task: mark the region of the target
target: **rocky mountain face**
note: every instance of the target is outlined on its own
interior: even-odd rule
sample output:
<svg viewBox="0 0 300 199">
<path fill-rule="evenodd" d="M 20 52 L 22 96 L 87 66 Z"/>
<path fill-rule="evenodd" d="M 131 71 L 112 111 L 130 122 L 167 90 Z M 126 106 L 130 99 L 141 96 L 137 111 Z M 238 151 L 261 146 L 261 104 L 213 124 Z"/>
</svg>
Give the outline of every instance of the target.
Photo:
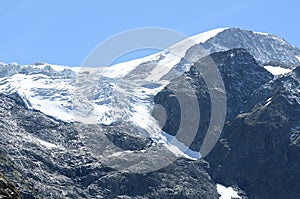
<svg viewBox="0 0 300 199">
<path fill-rule="evenodd" d="M 37 111 L 29 111 L 12 99 L 0 96 L 0 113 L 1 117 L 0 124 L 0 162 L 1 160 L 0 171 L 6 174 L 10 180 L 17 184 L 23 198 L 154 198 L 219 198 L 214 182 L 206 172 L 206 164 L 202 161 L 193 161 L 181 158 L 172 164 L 160 170 L 144 174 L 139 174 L 126 171 L 119 171 L 104 164 L 102 159 L 113 153 L 109 149 L 107 141 L 108 139 L 117 146 L 125 150 L 139 151 L 143 149 L 151 148 L 151 140 L 137 135 L 129 134 L 130 130 L 124 126 L 117 128 L 105 127 L 101 128 L 96 125 L 71 124 L 58 121 Z M 83 134 L 89 135 L 93 133 L 97 135 L 97 146 L 102 147 L 102 154 L 95 156 L 93 150 L 85 145 Z M 171 156 L 167 152 L 159 155 Z M 11 187 L 5 183 L 2 187 Z"/>
<path fill-rule="evenodd" d="M 180 124 L 181 117 L 179 104 L 171 90 L 176 90 L 177 93 L 184 93 L 186 88 L 182 82 L 187 81 L 191 84 L 196 93 L 198 99 L 201 119 L 200 118 L 198 132 L 196 138 L 190 147 L 192 150 L 199 151 L 201 145 L 209 124 L 211 117 L 211 100 L 208 88 L 200 72 L 203 68 L 212 67 L 211 62 L 212 60 L 217 67 L 224 82 L 227 100 L 227 109 L 226 120 L 228 121 L 234 119 L 240 112 L 249 112 L 252 108 L 248 102 L 252 93 L 266 83 L 273 79 L 273 75 L 259 65 L 253 57 L 244 49 L 234 49 L 224 52 L 214 53 L 207 57 L 201 59 L 192 66 L 190 70 L 177 79 L 172 81 L 167 87 L 156 95 L 154 99 L 156 104 L 164 106 L 168 116 L 168 120 L 163 128 L 164 131 L 170 133 L 175 132 L 174 137 L 178 129 L 178 124 Z"/>
<path fill-rule="evenodd" d="M 145 58 L 97 70 L 57 66 L 43 63 L 21 66 L 17 64 L 0 64 L 0 166 L 0 172 L 7 176 L 8 180 L 1 180 L 0 196 L 11 198 L 19 195 L 8 181 L 15 183 L 23 198 L 219 198 L 217 183 L 233 187 L 238 190 L 239 198 L 300 198 L 299 164 L 300 160 L 299 142 L 300 122 L 299 118 L 300 50 L 277 36 L 232 28 L 215 30 L 192 37 L 198 45 L 182 46 L 185 42 L 172 46 L 181 48 L 186 55 L 181 59 L 166 50 Z M 224 94 L 219 96 L 226 98 L 226 111 L 224 128 L 220 138 L 215 147 L 204 159 L 200 159 L 199 151 L 207 132 L 212 115 L 212 91 Z M 195 94 L 198 104 L 200 118 L 195 138 L 189 143 L 189 134 L 177 134 L 183 116 L 192 122 L 196 119 L 190 115 L 194 110 L 183 112 L 177 95 L 191 94 L 192 90 Z M 213 65 L 217 68 L 224 83 L 224 90 L 213 83 L 208 85 L 207 78 L 214 80 L 218 78 L 209 72 L 205 77 L 203 72 Z M 284 75 L 275 76 L 265 69 L 263 65 L 278 66 L 293 71 Z M 166 118 L 160 111 L 155 109 L 161 106 L 165 109 Z M 169 70 L 161 71 L 158 65 L 166 65 Z M 203 49 L 207 50 L 210 56 L 200 53 Z M 74 114 L 78 107 L 82 115 Z M 189 149 L 181 150 L 182 145 Z"/>
<path fill-rule="evenodd" d="M 217 52 L 237 48 L 243 48 L 249 52 L 256 60 L 259 64 L 264 65 L 269 65 L 280 66 L 290 68 L 294 68 L 295 66 L 300 64 L 299 57 L 300 53 L 300 49 L 290 44 L 283 39 L 275 35 L 263 33 L 258 33 L 250 31 L 240 29 L 236 28 L 227 29 L 222 32 L 218 34 L 218 36 L 210 39 L 201 45 L 210 52 Z"/>
<path fill-rule="evenodd" d="M 265 33 L 255 32 L 247 30 L 243 30 L 238 28 L 227 28 L 220 32 L 215 36 L 210 38 L 205 41 L 193 46 L 187 50 L 185 57 L 172 69 L 170 73 L 164 76 L 165 79 L 172 79 L 172 77 L 180 75 L 183 72 L 188 71 L 191 66 L 195 62 L 200 59 L 199 54 L 203 56 L 208 54 L 240 48 L 244 49 L 254 57 L 257 62 L 260 66 L 279 66 L 283 68 L 292 69 L 300 64 L 300 49 L 292 45 L 282 38 L 275 35 Z"/>
<path fill-rule="evenodd" d="M 209 172 L 215 180 L 229 186 L 236 185 L 247 192 L 249 198 L 300 198 L 299 166 L 300 160 L 299 130 L 300 122 L 299 117 L 300 113 L 299 92 L 300 79 L 299 73 L 300 67 L 296 67 L 291 73 L 279 77 L 275 77 L 259 65 L 253 57 L 245 49 L 234 49 L 229 51 L 214 53 L 210 55 L 221 74 L 226 89 L 227 107 L 226 122 L 220 139 L 213 151 L 205 158 L 210 164 Z M 194 66 L 182 76 L 189 81 L 197 92 L 199 103 L 201 118 L 197 135 L 193 143 L 190 147 L 194 150 L 199 150 L 208 128 L 211 105 L 208 89 L 204 81 L 199 75 L 200 67 L 208 67 L 209 58 L 204 58 L 194 64 Z M 169 117 L 163 129 L 167 132 L 176 132 L 181 117 L 178 102 L 174 98 L 171 91 L 175 87 L 180 88 L 179 92 L 184 92 L 184 88 L 178 86 L 179 78 L 171 82 L 167 87 L 155 96 L 155 102 L 165 107 Z"/>
<path fill-rule="evenodd" d="M 235 118 L 226 124 L 220 141 L 207 158 L 211 165 L 211 171 L 213 178 L 226 184 L 237 184 L 245 190 L 250 198 L 300 198 L 300 173 L 298 168 L 300 160 L 299 129 L 300 125 L 299 86 L 300 81 L 299 71 L 300 67 L 297 67 L 291 74 L 273 80 L 264 85 L 252 95 L 249 101 L 251 103 L 260 101 L 250 111 L 240 114 Z"/>
</svg>

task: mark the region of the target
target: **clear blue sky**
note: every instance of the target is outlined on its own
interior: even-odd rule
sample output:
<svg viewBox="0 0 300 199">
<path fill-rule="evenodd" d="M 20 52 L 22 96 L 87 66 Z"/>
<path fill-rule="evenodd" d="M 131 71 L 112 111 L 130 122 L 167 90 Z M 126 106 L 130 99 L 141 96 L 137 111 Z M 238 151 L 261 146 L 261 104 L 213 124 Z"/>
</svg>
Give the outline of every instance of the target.
<svg viewBox="0 0 300 199">
<path fill-rule="evenodd" d="M 39 61 L 43 61 L 48 63 L 79 66 L 91 50 L 98 44 L 111 36 L 123 31 L 135 28 L 150 27 L 161 27 L 173 29 L 188 35 L 192 35 L 216 28 L 223 27 L 238 27 L 246 29 L 277 34 L 300 48 L 300 19 L 299 14 L 300 4 L 298 0 L 253 0 L 249 1 L 233 0 L 208 0 L 204 1 L 198 0 L 153 0 L 149 1 L 137 0 L 111 0 L 107 1 L 95 0 L 78 1 L 74 0 L 51 0 L 47 1 L 37 0 L 11 0 L 0 2 L 0 62 L 17 62 L 21 64 L 28 64 Z"/>
</svg>

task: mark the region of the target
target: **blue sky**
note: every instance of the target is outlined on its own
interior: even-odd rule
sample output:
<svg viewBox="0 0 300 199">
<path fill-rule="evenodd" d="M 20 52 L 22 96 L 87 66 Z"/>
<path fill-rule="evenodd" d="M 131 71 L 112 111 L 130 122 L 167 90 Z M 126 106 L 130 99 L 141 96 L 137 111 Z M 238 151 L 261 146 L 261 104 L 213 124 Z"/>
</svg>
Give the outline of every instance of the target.
<svg viewBox="0 0 300 199">
<path fill-rule="evenodd" d="M 12 0 L 0 2 L 0 62 L 17 62 L 21 64 L 28 64 L 39 61 L 57 64 L 80 66 L 91 50 L 106 39 L 120 32 L 136 28 L 149 27 L 160 27 L 172 29 L 188 35 L 192 35 L 216 28 L 223 27 L 238 27 L 246 29 L 277 34 L 300 48 L 300 38 L 299 15 L 300 3 L 296 0 L 285 1 L 273 0 L 253 0 L 249 1 L 233 0 L 222 1 L 178 0 L 153 0 L 149 1 L 135 0 L 111 0 L 107 1 L 93 0 L 82 1 L 66 0 L 53 0 L 49 1 L 33 0 Z M 137 53 L 123 59 L 129 59 L 135 56 L 141 56 L 147 52 Z"/>
</svg>

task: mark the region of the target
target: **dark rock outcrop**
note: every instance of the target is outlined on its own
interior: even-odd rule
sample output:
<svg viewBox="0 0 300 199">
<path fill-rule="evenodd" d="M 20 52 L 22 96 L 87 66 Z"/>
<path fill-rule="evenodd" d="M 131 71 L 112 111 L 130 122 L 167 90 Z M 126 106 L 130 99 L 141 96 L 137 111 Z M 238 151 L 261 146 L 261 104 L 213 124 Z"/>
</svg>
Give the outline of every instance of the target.
<svg viewBox="0 0 300 199">
<path fill-rule="evenodd" d="M 300 198 L 300 174 L 299 170 L 300 158 L 300 139 L 299 132 L 300 122 L 299 118 L 300 112 L 300 88 L 299 67 L 295 68 L 292 73 L 274 78 L 269 72 L 257 64 L 256 60 L 244 49 L 234 49 L 229 51 L 216 53 L 195 63 L 187 73 L 173 81 L 155 97 L 155 102 L 164 106 L 169 117 L 163 129 L 171 134 L 176 135 L 176 128 L 180 122 L 180 105 L 171 91 L 178 87 L 183 93 L 185 89 L 178 86 L 183 79 L 191 84 L 197 93 L 202 118 L 199 124 L 198 133 L 190 149 L 198 150 L 205 135 L 210 118 L 209 110 L 211 105 L 209 92 L 203 80 L 197 73 L 201 67 L 209 67 L 210 57 L 215 62 L 221 74 L 225 85 L 227 101 L 227 110 L 225 126 L 217 144 L 211 153 L 205 158 L 210 164 L 209 172 L 214 180 L 228 186 L 237 186 L 246 192 L 249 198 Z"/>
<path fill-rule="evenodd" d="M 207 57 L 201 59 L 192 66 L 191 69 L 182 76 L 174 80 L 163 90 L 156 95 L 154 99 L 155 103 L 164 106 L 168 116 L 168 118 L 163 129 L 166 132 L 173 135 L 177 132 L 181 117 L 180 109 L 180 105 L 172 91 L 172 90 L 176 90 L 177 93 L 185 93 L 188 88 L 181 82 L 189 82 L 198 98 L 200 113 L 199 129 L 196 137 L 190 148 L 197 151 L 201 145 L 209 124 L 211 117 L 211 100 L 209 92 L 209 89 L 199 71 L 204 70 L 209 67 L 217 67 L 224 82 L 225 90 L 226 90 L 227 104 L 223 104 L 227 107 L 226 121 L 232 120 L 234 118 L 240 113 L 249 111 L 252 107 L 247 104 L 253 92 L 269 81 L 273 79 L 273 75 L 259 65 L 257 63 L 253 57 L 244 49 L 234 49 L 224 52 L 214 53 Z M 214 79 L 216 77 L 210 76 L 208 78 Z"/>
<path fill-rule="evenodd" d="M 300 158 L 300 142 L 299 129 L 300 125 L 299 114 L 300 116 L 299 90 L 300 80 L 297 74 L 299 67 L 292 73 L 276 79 L 266 84 L 253 95 L 251 102 L 261 101 L 252 110 L 246 113 L 240 114 L 226 125 L 221 139 L 207 159 L 210 163 L 211 167 L 211 173 L 215 180 L 228 184 L 237 184 L 248 193 L 249 198 L 300 198 L 300 174 L 299 170 Z"/>
<path fill-rule="evenodd" d="M 21 199 L 21 196 L 19 192 L 15 186 L 15 185 L 9 182 L 4 176 L 0 174 L 0 198 L 5 199 Z"/>
</svg>

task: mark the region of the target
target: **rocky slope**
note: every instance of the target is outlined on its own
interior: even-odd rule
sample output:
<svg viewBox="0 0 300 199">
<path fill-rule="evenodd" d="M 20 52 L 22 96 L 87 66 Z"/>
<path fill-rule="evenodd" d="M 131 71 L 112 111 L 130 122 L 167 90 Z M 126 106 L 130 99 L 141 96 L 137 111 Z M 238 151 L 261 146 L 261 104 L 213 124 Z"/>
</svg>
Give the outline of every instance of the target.
<svg viewBox="0 0 300 199">
<path fill-rule="evenodd" d="M 172 93 L 172 90 L 176 90 L 177 93 L 185 93 L 186 87 L 182 86 L 184 81 L 188 81 L 192 86 L 196 93 L 198 99 L 201 119 L 199 123 L 198 133 L 195 140 L 190 147 L 195 151 L 199 151 L 201 145 L 209 124 L 211 117 L 211 100 L 208 88 L 200 72 L 203 68 L 212 67 L 211 61 L 213 61 L 216 67 L 217 67 L 224 82 L 226 93 L 227 102 L 223 105 L 227 107 L 226 122 L 236 117 L 239 113 L 248 111 L 252 109 L 248 102 L 253 92 L 257 90 L 263 85 L 273 79 L 273 75 L 259 65 L 253 57 L 244 49 L 234 49 L 224 52 L 214 53 L 207 57 L 201 59 L 192 66 L 191 69 L 182 76 L 173 81 L 163 90 L 156 95 L 154 99 L 155 103 L 164 106 L 168 116 L 168 120 L 163 128 L 164 131 L 169 133 L 175 135 L 178 130 L 178 125 L 181 119 L 180 110 L 178 102 Z M 209 78 L 215 79 L 211 75 Z"/>
<path fill-rule="evenodd" d="M 260 101 L 250 111 L 240 114 L 226 125 L 220 141 L 214 149 L 207 159 L 211 164 L 211 171 L 214 179 L 229 184 L 237 184 L 245 190 L 250 198 L 300 198 L 300 173 L 298 168 L 300 161 L 300 155 L 299 132 L 300 122 L 299 118 L 300 112 L 299 94 L 300 74 L 300 67 L 297 67 L 292 73 L 269 82 L 256 91 L 250 99 L 250 103 L 254 103 Z"/>
<path fill-rule="evenodd" d="M 210 39 L 202 45 L 211 52 L 215 52 L 222 51 L 235 48 L 244 48 L 256 59 L 259 64 L 266 65 L 276 65 L 288 67 L 292 68 L 296 65 L 300 63 L 299 60 L 300 49 L 290 44 L 285 40 L 275 35 L 263 33 L 259 33 L 235 28 L 231 29 L 228 29 L 222 32 L 216 37 Z"/>
<path fill-rule="evenodd" d="M 215 53 L 210 56 L 216 64 L 224 81 L 227 99 L 227 107 L 226 120 L 221 137 L 213 151 L 205 158 L 210 164 L 209 172 L 215 180 L 229 186 L 236 185 L 247 192 L 248 198 L 300 198 L 300 189 L 299 170 L 297 166 L 300 162 L 299 128 L 300 124 L 299 116 L 300 112 L 299 93 L 300 77 L 299 73 L 300 67 L 296 67 L 292 72 L 275 78 L 266 70 L 257 64 L 254 58 L 245 49 L 234 49 L 226 52 Z M 200 103 L 201 117 L 197 136 L 193 143 L 190 147 L 195 150 L 199 150 L 208 127 L 211 116 L 209 111 L 211 106 L 209 93 L 206 84 L 199 75 L 201 68 L 209 66 L 210 58 L 203 58 L 192 66 L 189 72 L 185 73 L 182 78 L 186 79 L 194 86 Z M 174 87 L 179 88 L 179 92 L 186 92 L 177 84 L 182 80 L 178 79 L 172 81 L 167 87 L 155 96 L 155 102 L 165 107 L 169 117 L 163 129 L 167 132 L 176 132 L 181 117 L 178 102 L 174 98 L 171 91 Z"/>
<path fill-rule="evenodd" d="M 287 198 L 299 198 L 299 173 L 297 169 L 299 162 L 299 68 L 300 50 L 277 36 L 232 28 L 227 29 L 218 29 L 191 37 L 195 42 L 187 46 L 185 41 L 156 54 L 140 59 L 96 70 L 89 68 L 75 68 L 38 63 L 24 66 L 0 63 L 0 106 L 0 173 L 4 173 L 10 181 L 14 182 L 24 198 L 219 198 L 216 187 L 216 182 L 240 189 L 239 195 L 245 198 Z M 203 160 L 198 160 L 201 156 L 201 149 L 212 115 L 211 91 L 223 94 L 217 101 L 222 101 L 226 94 L 226 108 L 225 125 L 221 137 L 213 151 Z M 197 119 L 193 109 L 181 113 L 179 100 L 175 94 L 190 94 L 194 91 L 198 102 L 200 118 L 196 136 L 189 144 L 190 135 L 183 134 L 191 127 L 189 122 Z M 212 82 L 209 88 L 205 79 L 217 80 L 215 74 L 208 73 L 205 78 L 202 72 L 210 68 L 212 64 L 216 66 L 224 82 L 224 88 L 219 87 Z M 263 67 L 265 65 L 280 67 L 292 72 L 284 75 L 274 76 Z M 178 47 L 185 56 L 182 59 L 169 51 Z M 187 119 L 187 124 L 180 135 L 177 134 L 183 117 Z M 159 106 L 163 106 L 167 117 L 160 112 Z M 212 54 L 206 57 L 203 48 Z M 160 65 L 167 66 L 168 70 L 161 70 Z"/>
<path fill-rule="evenodd" d="M 116 145 L 125 150 L 138 151 L 142 149 L 154 150 L 151 146 L 151 141 L 137 135 L 129 134 L 130 129 L 123 127 L 115 128 L 105 127 L 101 128 L 95 125 L 70 124 L 54 120 L 37 111 L 29 111 L 11 99 L 1 96 L 0 101 L 0 154 L 1 160 L 0 171 L 6 174 L 11 181 L 15 182 L 24 198 L 154 198 L 219 198 L 215 184 L 205 170 L 206 164 L 201 161 L 197 162 L 185 159 L 179 159 L 172 164 L 157 171 L 144 174 L 133 173 L 128 170 L 119 171 L 106 165 L 101 159 L 113 153 L 109 148 L 106 136 Z M 93 133 L 97 134 L 97 146 L 101 146 L 96 156 L 91 148 L 85 145 L 84 138 L 85 133 L 89 135 Z M 158 155 L 170 156 L 170 153 L 166 152 Z M 103 154 L 99 157 L 100 150 Z"/>
</svg>

